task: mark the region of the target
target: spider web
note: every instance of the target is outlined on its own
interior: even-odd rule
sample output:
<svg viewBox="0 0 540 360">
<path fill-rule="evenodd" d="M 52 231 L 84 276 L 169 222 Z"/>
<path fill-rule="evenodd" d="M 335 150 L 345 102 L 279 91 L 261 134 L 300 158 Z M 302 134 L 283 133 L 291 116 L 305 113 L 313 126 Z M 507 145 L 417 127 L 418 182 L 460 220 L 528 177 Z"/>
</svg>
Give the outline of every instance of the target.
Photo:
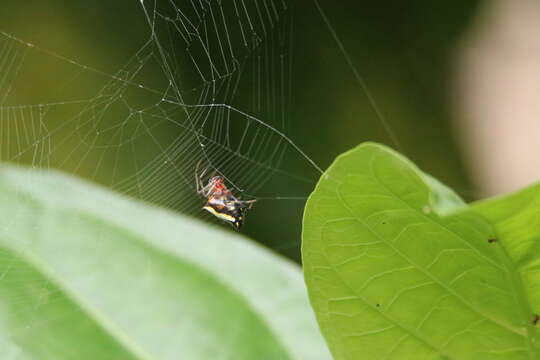
<svg viewBox="0 0 540 360">
<path fill-rule="evenodd" d="M 283 0 L 180 1 L 156 0 L 133 3 L 132 13 L 136 14 L 138 27 L 134 33 L 144 33 L 143 37 L 126 40 L 130 45 L 112 43 L 111 47 L 129 54 L 121 64 L 112 64 L 97 55 L 77 48 L 72 51 L 56 50 L 54 36 L 42 38 L 31 32 L 24 34 L 0 30 L 0 161 L 28 166 L 43 172 L 58 170 L 79 176 L 123 194 L 215 223 L 217 219 L 200 209 L 206 200 L 196 193 L 196 168 L 207 169 L 205 179 L 214 173 L 222 175 L 234 194 L 245 199 L 256 199 L 257 203 L 247 216 L 246 228 L 259 217 L 264 222 L 270 218 L 266 203 L 284 207 L 291 201 L 301 205 L 322 171 L 298 146 L 291 134 L 292 43 L 293 25 L 289 5 Z M 39 315 L 40 309 L 62 300 L 63 294 L 45 278 L 33 279 L 30 271 L 17 263 L 17 256 L 3 249 L 0 281 L 13 281 L 12 274 L 27 273 L 28 277 L 15 278 L 36 293 L 5 294 L 16 297 L 17 309 L 5 312 L 7 322 L 18 318 L 21 325 L 15 332 L 0 330 L 11 337 L 39 331 L 50 323 L 69 322 L 71 312 L 61 311 L 43 321 Z M 289 239 L 277 244 L 268 244 L 277 251 L 298 253 L 299 239 Z M 94 238 L 89 245 L 96 249 L 104 248 L 105 238 Z M 138 265 L 143 273 L 152 267 L 151 260 L 143 259 Z M 4 349 L 2 353 L 17 359 L 23 351 Z M 232 332 L 219 340 L 225 343 L 240 336 Z M 31 242 L 20 246 L 31 256 L 33 251 Z M 286 192 L 274 188 L 277 181 Z M 75 354 L 66 353 L 64 358 L 73 358 Z"/>
<path fill-rule="evenodd" d="M 318 165 L 304 152 L 292 130 L 293 33 L 294 27 L 290 2 L 285 0 L 152 0 L 134 4 L 145 37 L 129 40 L 135 42 L 127 60 L 119 64 L 108 64 L 96 55 L 76 49 L 70 55 L 18 33 L 0 30 L 0 161 L 28 165 L 39 171 L 57 169 L 80 176 L 127 195 L 215 223 L 216 219 L 201 209 L 205 199 L 196 193 L 196 168 L 206 169 L 206 179 L 213 173 L 223 176 L 234 193 L 244 199 L 257 199 L 254 209 L 249 211 L 246 227 L 253 221 L 282 225 L 278 212 L 294 203 L 300 208 L 322 171 Z M 36 300 L 27 296 L 20 299 L 25 323 L 31 330 L 45 325 L 32 315 L 41 307 L 41 295 L 48 304 L 61 297 L 45 279 L 32 286 L 39 290 Z M 270 246 L 281 252 L 298 255 L 299 236 Z M 11 272 L 11 254 L 2 253 L 6 266 L 0 273 L 0 277 Z M 61 311 L 52 321 L 63 321 L 71 315 Z M 106 239 L 97 239 L 91 246 L 101 248 Z M 362 82 L 353 66 L 349 64 L 358 79 Z M 143 262 L 141 268 L 152 265 Z M 21 314 L 9 314 L 11 319 Z M 370 96 L 371 105 L 377 108 Z M 112 44 L 124 48 L 124 44 Z"/>
<path fill-rule="evenodd" d="M 292 24 L 289 6 L 284 0 L 180 1 L 154 1 L 140 2 L 142 23 L 148 34 L 133 56 L 115 72 L 104 71 L 83 61 L 73 59 L 6 32 L 0 32 L 0 160 L 31 165 L 40 170 L 58 169 L 79 175 L 131 196 L 192 215 L 213 219 L 201 212 L 202 198 L 196 194 L 195 170 L 199 165 L 208 175 L 219 174 L 240 198 L 262 201 L 305 199 L 307 192 L 295 192 L 298 184 L 313 184 L 321 170 L 290 137 Z M 55 83 L 44 93 L 29 93 L 28 86 L 45 67 L 55 74 Z M 290 184 L 291 193 L 277 193 L 271 185 L 276 180 Z"/>
<path fill-rule="evenodd" d="M 0 161 L 30 166 L 37 171 L 61 170 L 91 180 L 123 194 L 215 223 L 216 219 L 201 209 L 205 199 L 196 193 L 196 169 L 207 169 L 203 181 L 213 174 L 222 175 L 234 194 L 257 202 L 248 215 L 246 231 L 253 222 L 271 227 L 281 227 L 283 216 L 291 213 L 283 210 L 297 203 L 299 215 L 303 203 L 322 171 L 301 146 L 301 135 L 293 132 L 293 98 L 294 24 L 290 0 L 142 0 L 123 12 L 136 14 L 138 20 L 135 34 L 144 33 L 120 44 L 108 39 L 112 51 L 129 53 L 125 62 L 111 64 L 92 53 L 75 48 L 71 52 L 31 34 L 0 30 Z M 311 0 L 347 65 L 347 69 L 360 87 L 380 124 L 398 149 L 400 144 L 317 0 Z M 47 325 L 34 316 L 44 303 L 57 301 L 61 294 L 53 292 L 54 286 L 44 279 L 37 279 L 31 287 L 37 289 L 35 298 L 24 294 L 20 299 L 22 314 L 10 312 L 10 317 L 24 316 L 22 331 Z M 294 256 L 298 254 L 299 235 L 276 244 L 267 244 L 276 250 Z M 0 255 L 6 265 L 0 272 L 0 282 L 8 274 L 24 270 L 8 251 Z M 59 312 L 58 317 L 47 321 L 69 321 L 69 313 Z M 97 248 L 102 247 L 106 239 L 102 238 L 90 245 Z M 134 266 L 152 267 L 144 260 Z M 233 339 L 237 334 L 225 334 Z M 62 6 L 75 6 L 69 2 Z"/>
</svg>

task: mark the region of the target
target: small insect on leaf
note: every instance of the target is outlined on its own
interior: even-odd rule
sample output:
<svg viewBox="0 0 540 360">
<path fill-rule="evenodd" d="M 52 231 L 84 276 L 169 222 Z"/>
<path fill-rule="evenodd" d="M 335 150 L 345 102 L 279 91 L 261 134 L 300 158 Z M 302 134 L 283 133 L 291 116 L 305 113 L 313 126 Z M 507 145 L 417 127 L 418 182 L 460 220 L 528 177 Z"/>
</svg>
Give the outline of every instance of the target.
<svg viewBox="0 0 540 360">
<path fill-rule="evenodd" d="M 495 238 L 491 238 L 487 240 L 489 244 L 490 243 L 494 243 L 497 242 L 497 239 Z"/>
<path fill-rule="evenodd" d="M 532 321 L 532 325 L 535 326 L 537 325 L 540 319 L 540 316 L 537 314 L 533 314 Z"/>
</svg>

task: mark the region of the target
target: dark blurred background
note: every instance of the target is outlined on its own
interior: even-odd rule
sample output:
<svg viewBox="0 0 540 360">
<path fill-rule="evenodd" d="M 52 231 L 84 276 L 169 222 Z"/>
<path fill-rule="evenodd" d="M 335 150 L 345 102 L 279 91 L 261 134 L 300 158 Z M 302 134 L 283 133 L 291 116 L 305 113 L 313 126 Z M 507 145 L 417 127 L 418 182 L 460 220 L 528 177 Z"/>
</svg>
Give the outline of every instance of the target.
<svg viewBox="0 0 540 360">
<path fill-rule="evenodd" d="M 476 198 L 477 192 L 465 168 L 463 157 L 451 119 L 455 114 L 452 109 L 456 51 L 482 5 L 480 1 L 460 1 L 444 2 L 422 1 L 382 2 L 355 0 L 330 1 L 320 0 L 320 4 L 381 111 L 385 120 L 378 116 L 313 2 L 307 0 L 290 3 L 291 45 L 288 55 L 293 64 L 290 73 L 292 88 L 289 98 L 287 135 L 322 169 L 326 169 L 337 155 L 364 141 L 375 141 L 387 144 L 408 156 L 424 170 L 456 189 L 467 201 Z M 150 29 L 138 0 L 95 1 L 32 0 L 26 1 L 4 0 L 0 6 L 0 20 L 2 31 L 39 46 L 41 51 L 25 53 L 24 62 L 36 62 L 33 72 L 24 74 L 24 85 L 12 91 L 2 105 L 46 103 L 58 99 L 65 101 L 97 93 L 108 77 L 88 71 L 80 65 L 88 65 L 106 74 L 116 74 L 148 39 Z M 280 200 L 275 198 L 284 195 L 308 196 L 317 180 L 318 173 L 311 171 L 305 180 L 290 186 L 286 176 L 274 175 L 266 186 L 272 199 L 259 201 L 249 215 L 243 233 L 297 261 L 299 256 L 302 211 L 305 200 Z M 107 185 L 112 174 L 97 174 L 83 164 L 101 161 L 130 162 L 124 158 L 104 159 L 93 155 L 65 166 L 67 170 Z M 157 123 L 155 135 L 162 135 L 165 142 L 175 137 L 173 128 Z M 298 160 L 285 154 L 283 168 L 294 173 Z M 48 167 L 48 162 L 22 156 L 14 161 Z M 165 206 L 181 210 L 185 200 L 164 201 Z M 69 143 L 76 147 L 79 140 L 68 126 L 64 136 L 70 138 Z M 164 184 L 170 188 L 163 193 L 171 193 L 183 186 L 182 182 Z M 17 114 L 5 109 L 2 119 L 17 119 Z M 73 66 L 67 61 L 46 54 L 51 51 L 77 63 Z M 5 144 L 21 138 L 2 138 Z M 13 161 L 13 154 L 7 157 L 5 149 L 3 160 Z M 248 96 L 245 92 L 239 91 L 237 97 Z M 203 201 L 191 193 L 198 203 Z M 20 120 L 31 118 L 27 113 Z"/>
</svg>

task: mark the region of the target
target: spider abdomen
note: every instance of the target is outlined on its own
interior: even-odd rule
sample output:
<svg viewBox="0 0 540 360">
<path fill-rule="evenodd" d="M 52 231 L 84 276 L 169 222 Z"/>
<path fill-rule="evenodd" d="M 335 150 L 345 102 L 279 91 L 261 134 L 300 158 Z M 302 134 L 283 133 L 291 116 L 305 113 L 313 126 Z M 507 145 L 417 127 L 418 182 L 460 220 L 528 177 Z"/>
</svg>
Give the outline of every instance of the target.
<svg viewBox="0 0 540 360">
<path fill-rule="evenodd" d="M 244 218 L 244 212 L 248 207 L 244 203 L 240 202 L 235 198 L 231 196 L 224 198 L 219 198 L 211 197 L 207 202 L 203 208 L 218 218 L 231 223 L 234 227 L 238 229 L 242 226 Z"/>
</svg>

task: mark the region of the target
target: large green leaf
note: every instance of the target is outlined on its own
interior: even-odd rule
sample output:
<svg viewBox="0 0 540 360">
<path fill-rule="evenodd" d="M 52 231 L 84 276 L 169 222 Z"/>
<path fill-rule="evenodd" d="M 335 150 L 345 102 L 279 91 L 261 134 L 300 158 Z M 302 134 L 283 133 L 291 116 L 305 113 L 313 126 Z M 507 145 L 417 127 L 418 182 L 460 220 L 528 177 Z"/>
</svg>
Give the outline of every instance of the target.
<svg viewBox="0 0 540 360">
<path fill-rule="evenodd" d="M 43 173 L 4 166 L 0 172 L 0 351 L 0 359 L 64 360 L 185 359 L 328 359 L 329 355 L 310 309 L 300 271 L 297 266 L 251 243 L 242 237 L 166 211 L 135 202 L 58 173 Z"/>
<path fill-rule="evenodd" d="M 525 231 L 527 235 L 517 236 L 524 222 L 532 221 L 534 211 L 532 207 L 528 221 L 517 214 L 512 224 L 505 223 L 505 217 L 524 206 L 509 199 L 515 206 L 507 212 L 503 211 L 505 200 L 491 204 L 479 204 L 473 209 L 464 204 L 452 191 L 421 172 L 410 162 L 390 149 L 374 144 L 364 144 L 340 156 L 322 177 L 309 199 L 305 210 L 302 252 L 309 295 L 323 333 L 336 360 L 389 359 L 539 359 L 539 337 L 534 319 L 540 302 L 533 293 L 540 276 L 537 272 L 538 256 L 529 253 L 539 248 L 536 241 L 539 230 L 537 218 Z M 522 251 L 529 267 L 534 268 L 529 277 L 520 277 L 523 268 L 517 265 L 514 253 Z M 521 247 L 524 240 L 529 242 L 527 250 Z M 510 252 L 507 243 L 515 243 Z"/>
</svg>

